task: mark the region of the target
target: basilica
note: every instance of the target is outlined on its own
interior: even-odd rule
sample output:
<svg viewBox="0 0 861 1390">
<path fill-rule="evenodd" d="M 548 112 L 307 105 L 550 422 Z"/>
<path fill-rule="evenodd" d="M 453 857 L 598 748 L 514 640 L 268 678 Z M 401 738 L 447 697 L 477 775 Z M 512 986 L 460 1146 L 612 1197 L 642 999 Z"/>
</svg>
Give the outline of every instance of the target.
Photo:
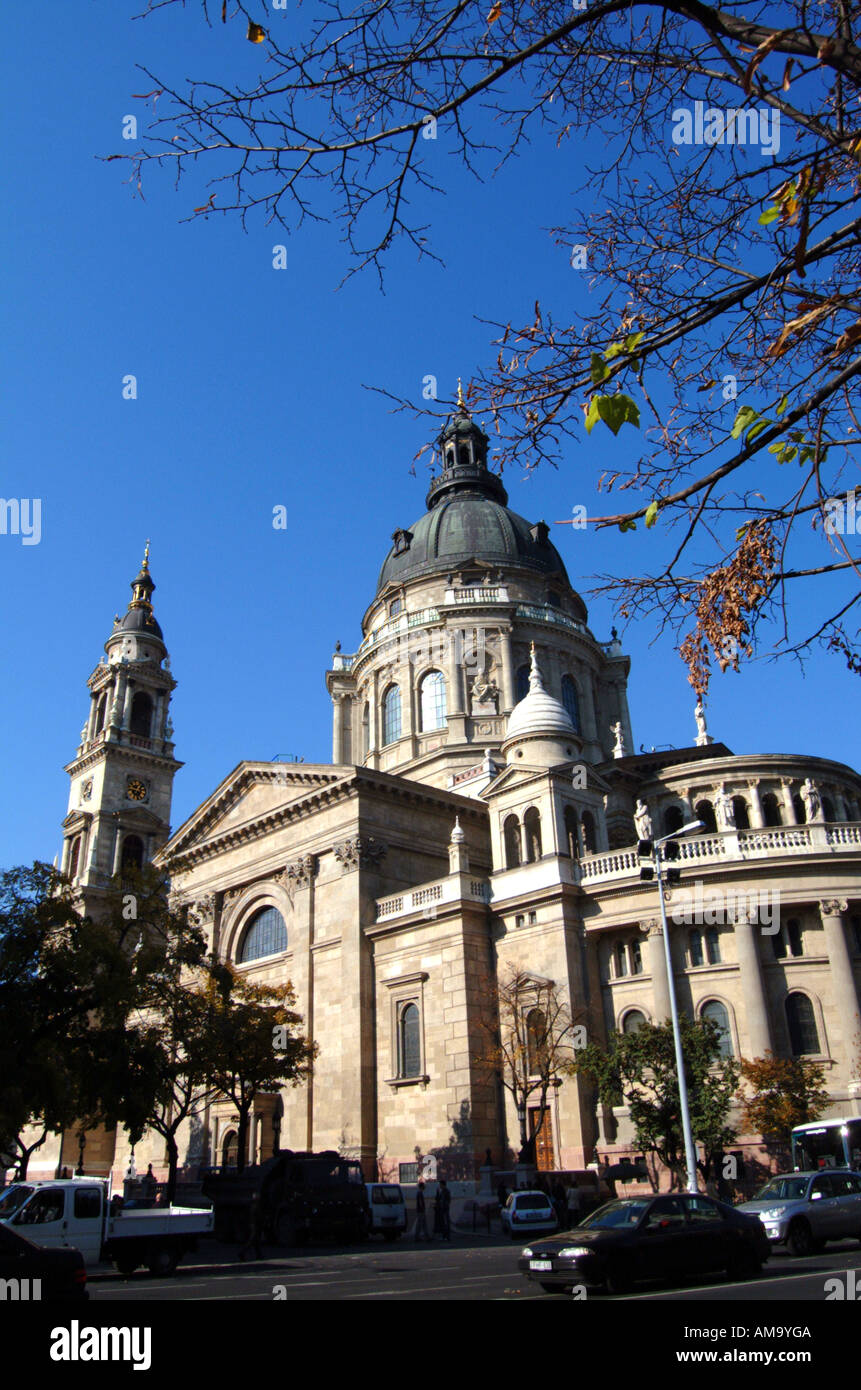
<svg viewBox="0 0 861 1390">
<path fill-rule="evenodd" d="M 194 904 L 215 951 L 260 984 L 293 984 L 305 1028 L 320 1048 L 311 1081 L 256 1101 L 248 1158 L 266 1158 L 278 1147 L 343 1150 L 409 1183 L 421 1156 L 436 1155 L 440 1173 L 471 1180 L 488 1152 L 499 1169 L 513 1162 L 524 1132 L 534 1132 L 539 1167 L 571 1170 L 634 1155 L 626 1111 L 600 1105 L 587 1082 L 567 1076 L 552 1088 L 548 1111 L 523 1114 L 484 1064 L 499 982 L 512 973 L 554 988 L 593 1041 L 669 1017 L 670 999 L 657 888 L 641 878 L 637 842 L 643 829 L 664 836 L 695 820 L 702 826 L 680 840 L 682 883 L 668 901 L 672 972 L 680 1009 L 717 1021 L 726 1052 L 751 1059 L 769 1052 L 815 1059 L 825 1067 L 832 1114 L 861 1114 L 861 776 L 845 765 L 813 756 L 735 753 L 709 735 L 700 705 L 689 745 L 636 753 L 626 689 L 630 663 L 617 636 L 598 640 L 544 521 L 531 522 L 511 511 L 501 477 L 488 469 L 486 437 L 462 402 L 439 436 L 439 464 L 419 519 L 396 527 L 353 654 L 337 649 L 325 677 L 334 720 L 331 764 L 242 761 L 178 829 L 169 825 L 175 754 L 169 704 L 175 683 L 155 608 L 147 557 L 89 682 L 89 712 L 73 762 L 61 866 L 91 906 L 122 867 L 152 862 L 168 871 L 175 895 Z M 236 1161 L 236 1119 L 228 1103 L 210 1106 L 184 1138 L 184 1168 Z M 123 1173 L 129 1158 L 127 1138 L 106 1133 L 87 1147 L 87 1171 Z M 148 1135 L 137 1159 L 164 1168 L 161 1144 Z M 34 1155 L 31 1174 L 78 1154 Z M 739 1152 L 755 1152 L 761 1136 L 739 1134 Z"/>
</svg>

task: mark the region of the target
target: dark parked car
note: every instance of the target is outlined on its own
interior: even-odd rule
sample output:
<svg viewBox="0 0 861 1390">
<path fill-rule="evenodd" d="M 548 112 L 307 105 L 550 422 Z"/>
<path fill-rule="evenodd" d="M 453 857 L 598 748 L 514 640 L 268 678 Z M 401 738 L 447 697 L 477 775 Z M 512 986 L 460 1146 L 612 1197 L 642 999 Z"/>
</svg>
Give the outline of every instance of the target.
<svg viewBox="0 0 861 1390">
<path fill-rule="evenodd" d="M 14 1299 L 19 1301 L 88 1300 L 84 1259 L 80 1251 L 72 1248 L 43 1248 L 4 1224 L 0 1224 L 0 1295 L 3 1301 Z"/>
<path fill-rule="evenodd" d="M 638 1281 L 653 1279 L 671 1280 L 723 1271 L 730 1277 L 745 1277 L 758 1273 L 769 1254 L 769 1243 L 760 1220 L 700 1194 L 675 1194 L 653 1197 L 633 1197 L 608 1202 L 571 1230 L 527 1244 L 520 1256 L 519 1269 L 549 1292 L 561 1292 L 578 1284 L 606 1286 L 613 1292 L 625 1292 Z"/>
</svg>

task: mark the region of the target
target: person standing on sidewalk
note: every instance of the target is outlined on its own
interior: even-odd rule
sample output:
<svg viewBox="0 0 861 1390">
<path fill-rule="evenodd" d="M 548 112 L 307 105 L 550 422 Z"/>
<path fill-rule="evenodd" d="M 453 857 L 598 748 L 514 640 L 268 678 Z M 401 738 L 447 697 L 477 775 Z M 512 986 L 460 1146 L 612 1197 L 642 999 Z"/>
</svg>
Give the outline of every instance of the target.
<svg viewBox="0 0 861 1390">
<path fill-rule="evenodd" d="M 416 1242 L 423 1240 L 428 1242 L 429 1238 L 426 1221 L 426 1205 L 424 1187 L 424 1181 L 420 1180 L 417 1187 L 416 1198 L 416 1220 L 414 1238 Z"/>
<path fill-rule="evenodd" d="M 445 1179 L 440 1179 L 437 1199 L 440 1205 L 440 1222 L 442 1238 L 450 1242 L 451 1238 L 450 1212 L 451 1196 Z"/>
</svg>

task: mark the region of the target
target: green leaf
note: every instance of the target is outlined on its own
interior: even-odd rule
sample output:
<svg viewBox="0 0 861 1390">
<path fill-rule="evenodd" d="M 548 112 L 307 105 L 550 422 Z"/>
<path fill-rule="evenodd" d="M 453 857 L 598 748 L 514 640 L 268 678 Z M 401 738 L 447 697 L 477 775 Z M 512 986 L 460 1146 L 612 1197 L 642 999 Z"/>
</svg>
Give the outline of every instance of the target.
<svg viewBox="0 0 861 1390">
<path fill-rule="evenodd" d="M 654 500 L 647 509 L 644 516 L 645 527 L 650 528 L 654 525 L 658 515 L 659 509 L 659 503 Z"/>
<path fill-rule="evenodd" d="M 776 414 L 778 418 L 783 414 L 787 407 L 788 403 L 788 395 L 784 395 L 777 407 Z"/>
<path fill-rule="evenodd" d="M 598 406 L 599 396 L 593 396 L 590 401 L 585 420 L 585 425 L 587 433 L 591 434 L 593 428 L 600 418 Z"/>
<path fill-rule="evenodd" d="M 776 204 L 772 204 L 765 212 L 761 214 L 758 220 L 760 225 L 767 226 L 779 217 L 780 213 L 780 207 Z"/>
<path fill-rule="evenodd" d="M 764 418 L 760 420 L 747 432 L 746 439 L 748 443 L 752 443 L 755 438 L 773 422 L 769 418 Z"/>
<path fill-rule="evenodd" d="M 598 384 L 604 381 L 611 374 L 603 357 L 597 353 L 593 353 L 591 357 L 590 370 L 590 374 L 593 384 Z"/>
<path fill-rule="evenodd" d="M 590 405 L 590 416 L 594 405 L 600 419 L 617 435 L 622 425 L 627 422 L 638 428 L 640 421 L 638 405 L 628 396 L 623 393 L 619 392 L 614 394 L 595 397 Z"/>
<path fill-rule="evenodd" d="M 745 430 L 758 418 L 759 412 L 749 405 L 742 405 L 739 409 L 731 431 L 731 438 L 738 439 Z"/>
<path fill-rule="evenodd" d="M 619 529 L 621 532 L 634 531 L 636 530 L 636 522 L 630 519 L 626 519 L 619 523 Z"/>
<path fill-rule="evenodd" d="M 617 342 L 610 345 L 605 352 L 604 357 L 606 361 L 610 361 L 625 352 L 625 346 L 623 342 Z"/>
<path fill-rule="evenodd" d="M 626 352 L 632 353 L 638 346 L 645 336 L 645 332 L 640 332 L 629 335 L 625 340 L 624 347 Z"/>
</svg>

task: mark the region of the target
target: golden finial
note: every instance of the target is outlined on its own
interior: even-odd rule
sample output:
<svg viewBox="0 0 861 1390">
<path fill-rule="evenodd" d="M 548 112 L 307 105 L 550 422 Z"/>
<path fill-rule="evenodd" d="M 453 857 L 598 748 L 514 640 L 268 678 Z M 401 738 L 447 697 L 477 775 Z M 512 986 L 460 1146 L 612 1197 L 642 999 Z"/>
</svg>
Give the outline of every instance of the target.
<svg viewBox="0 0 861 1390">
<path fill-rule="evenodd" d="M 459 376 L 458 380 L 457 399 L 457 403 L 460 409 L 465 409 L 466 405 L 463 393 L 461 379 Z"/>
<path fill-rule="evenodd" d="M 148 563 L 150 548 L 150 540 L 148 538 L 145 544 L 145 550 L 142 568 L 144 571 L 148 571 Z"/>
</svg>

